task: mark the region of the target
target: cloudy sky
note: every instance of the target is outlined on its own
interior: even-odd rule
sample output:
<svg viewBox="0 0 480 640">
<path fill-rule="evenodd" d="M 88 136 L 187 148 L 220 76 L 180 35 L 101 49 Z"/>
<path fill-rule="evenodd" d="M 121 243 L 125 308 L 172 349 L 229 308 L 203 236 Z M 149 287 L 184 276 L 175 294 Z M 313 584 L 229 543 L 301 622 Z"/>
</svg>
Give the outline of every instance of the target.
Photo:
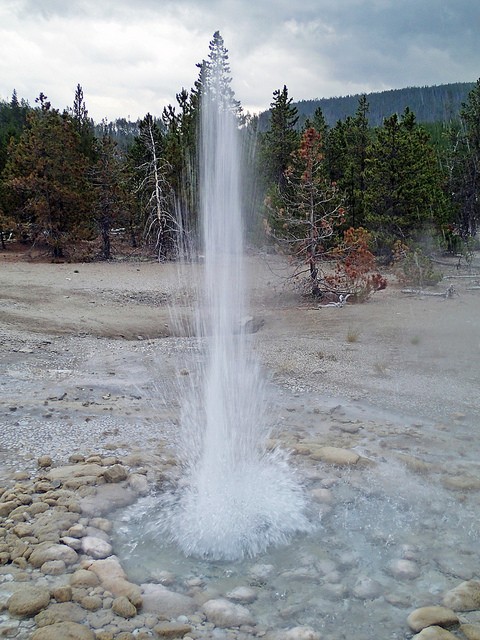
<svg viewBox="0 0 480 640">
<path fill-rule="evenodd" d="M 89 115 L 97 121 L 125 117 L 135 120 L 148 112 L 159 116 L 165 105 L 175 102 L 175 94 L 183 87 L 190 89 L 197 77 L 196 63 L 208 57 L 208 44 L 216 30 L 220 31 L 228 48 L 235 92 L 245 109 L 251 112 L 268 109 L 273 91 L 286 85 L 294 100 L 346 95 L 387 89 L 477 80 L 480 75 L 480 0 L 88 0 L 0 0 L 0 99 L 9 100 L 13 90 L 32 104 L 41 91 L 47 95 L 54 107 L 61 109 L 72 105 L 76 84 L 82 84 Z"/>
</svg>

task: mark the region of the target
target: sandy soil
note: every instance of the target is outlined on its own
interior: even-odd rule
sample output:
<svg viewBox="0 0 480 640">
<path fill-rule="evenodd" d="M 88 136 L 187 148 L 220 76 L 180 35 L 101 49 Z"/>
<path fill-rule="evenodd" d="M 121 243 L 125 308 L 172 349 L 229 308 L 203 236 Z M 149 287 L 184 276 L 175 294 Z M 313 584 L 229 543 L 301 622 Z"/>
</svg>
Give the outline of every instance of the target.
<svg viewBox="0 0 480 640">
<path fill-rule="evenodd" d="M 189 335 L 191 288 L 202 268 L 194 264 L 180 273 L 175 265 L 152 262 L 126 262 L 71 264 L 30 263 L 5 252 L 0 255 L 0 421 L 4 424 L 0 453 L 0 466 L 21 462 L 55 446 L 60 457 L 75 449 L 106 446 L 118 430 L 126 448 L 131 440 L 128 429 L 135 425 L 137 444 L 156 436 L 155 424 L 174 422 L 173 408 L 179 405 L 171 383 L 184 373 L 185 357 L 196 353 L 196 340 Z M 410 424 L 428 421 L 451 433 L 468 440 L 473 425 L 477 429 L 480 415 L 478 396 L 480 377 L 480 290 L 467 290 L 476 280 L 461 278 L 442 281 L 434 290 L 441 293 L 452 281 L 458 294 L 451 298 L 405 295 L 394 281 L 365 304 L 326 308 L 307 302 L 285 284 L 286 266 L 278 257 L 250 256 L 247 261 L 251 294 L 251 314 L 264 322 L 262 328 L 250 337 L 281 404 L 297 406 L 301 410 L 315 405 L 361 407 L 366 416 L 409 416 Z M 442 267 L 449 276 L 465 275 L 452 267 Z M 422 431 L 417 437 L 431 440 L 432 432 Z M 92 424 L 100 425 L 93 434 Z"/>
</svg>

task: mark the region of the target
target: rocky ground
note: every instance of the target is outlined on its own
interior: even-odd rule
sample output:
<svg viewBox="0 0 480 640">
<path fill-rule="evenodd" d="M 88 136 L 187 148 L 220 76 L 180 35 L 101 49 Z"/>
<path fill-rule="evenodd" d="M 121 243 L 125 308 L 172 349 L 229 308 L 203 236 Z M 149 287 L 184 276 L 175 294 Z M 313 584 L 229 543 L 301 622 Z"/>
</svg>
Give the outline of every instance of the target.
<svg viewBox="0 0 480 640">
<path fill-rule="evenodd" d="M 142 583 L 129 578 L 115 554 L 115 511 L 160 488 L 177 475 L 173 435 L 178 421 L 179 391 L 202 353 L 192 333 L 191 287 L 198 276 L 198 264 L 180 273 L 175 266 L 146 262 L 95 264 L 34 264 L 2 253 L 0 268 L 0 424 L 0 637 L 43 638 L 243 638 L 262 637 L 285 640 L 353 638 L 351 634 L 317 624 L 305 614 L 267 624 L 256 617 L 256 600 L 261 601 L 257 580 L 248 577 L 233 590 L 213 593 L 194 575 L 180 585 L 170 576 Z M 366 304 L 327 308 L 304 301 L 285 284 L 286 266 L 275 257 L 249 257 L 253 323 L 258 331 L 249 337 L 271 383 L 272 406 L 278 425 L 276 438 L 290 450 L 320 511 L 327 513 L 346 474 L 354 487 L 376 462 L 398 463 L 473 511 L 480 506 L 480 464 L 478 460 L 480 313 L 480 294 L 454 265 L 443 267 L 449 277 L 435 288 L 440 294 L 453 282 L 457 294 L 451 298 L 403 294 L 395 283 Z M 390 606 L 400 606 L 403 625 L 388 637 L 451 638 L 480 639 L 480 560 L 477 552 L 467 563 L 459 556 L 449 564 L 443 593 L 407 597 L 407 592 L 426 570 L 413 549 L 403 548 L 386 569 L 402 586 L 402 597 L 390 591 Z M 340 579 L 341 562 L 327 574 L 318 566 L 316 579 L 328 602 L 354 597 L 363 607 L 387 598 L 373 578 L 357 576 L 352 587 Z"/>
</svg>

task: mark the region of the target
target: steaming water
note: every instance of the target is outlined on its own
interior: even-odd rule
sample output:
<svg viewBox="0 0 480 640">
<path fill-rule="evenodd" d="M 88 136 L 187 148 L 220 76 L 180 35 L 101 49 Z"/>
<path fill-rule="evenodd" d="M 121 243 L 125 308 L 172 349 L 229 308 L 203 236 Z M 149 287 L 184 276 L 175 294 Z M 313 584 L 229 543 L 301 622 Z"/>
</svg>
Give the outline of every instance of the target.
<svg viewBox="0 0 480 640">
<path fill-rule="evenodd" d="M 201 151 L 201 202 L 205 263 L 203 290 L 197 322 L 199 334 L 208 336 L 207 357 L 200 371 L 200 385 L 193 384 L 183 406 L 179 450 L 185 473 L 181 495 L 174 495 L 164 519 L 172 536 L 185 553 L 217 559 L 230 559 L 255 555 L 272 544 L 285 543 L 292 533 L 308 529 L 304 495 L 283 453 L 265 449 L 268 433 L 264 384 L 241 325 L 246 310 L 243 259 L 243 234 L 240 204 L 238 133 L 235 119 L 229 110 L 207 95 L 202 104 Z"/>
</svg>

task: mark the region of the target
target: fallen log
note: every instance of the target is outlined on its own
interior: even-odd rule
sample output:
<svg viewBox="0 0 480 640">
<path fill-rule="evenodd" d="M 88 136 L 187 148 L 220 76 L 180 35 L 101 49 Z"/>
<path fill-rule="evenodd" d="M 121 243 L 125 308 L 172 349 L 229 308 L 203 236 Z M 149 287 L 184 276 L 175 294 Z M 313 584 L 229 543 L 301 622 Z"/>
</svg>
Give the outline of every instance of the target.
<svg viewBox="0 0 480 640">
<path fill-rule="evenodd" d="M 404 289 L 400 291 L 405 294 L 425 296 L 435 297 L 452 298 L 458 294 L 453 286 L 454 285 L 450 285 L 445 292 L 436 292 L 426 291 L 418 289 Z"/>
</svg>

